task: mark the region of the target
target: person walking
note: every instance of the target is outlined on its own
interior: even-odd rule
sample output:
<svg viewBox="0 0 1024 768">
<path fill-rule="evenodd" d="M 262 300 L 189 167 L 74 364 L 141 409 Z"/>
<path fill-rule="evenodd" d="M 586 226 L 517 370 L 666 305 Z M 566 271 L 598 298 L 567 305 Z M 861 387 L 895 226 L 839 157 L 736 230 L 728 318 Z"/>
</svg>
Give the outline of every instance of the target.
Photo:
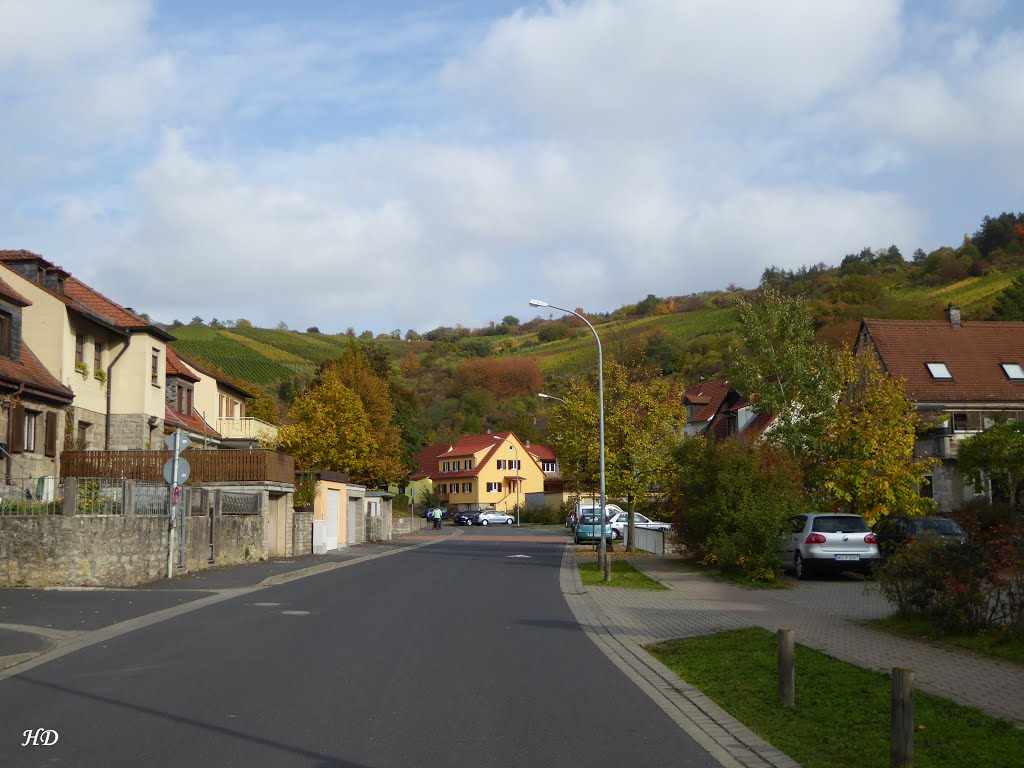
<svg viewBox="0 0 1024 768">
<path fill-rule="evenodd" d="M 432 514 L 434 523 L 433 528 L 437 530 L 441 529 L 442 510 L 439 508 L 434 508 Z"/>
</svg>

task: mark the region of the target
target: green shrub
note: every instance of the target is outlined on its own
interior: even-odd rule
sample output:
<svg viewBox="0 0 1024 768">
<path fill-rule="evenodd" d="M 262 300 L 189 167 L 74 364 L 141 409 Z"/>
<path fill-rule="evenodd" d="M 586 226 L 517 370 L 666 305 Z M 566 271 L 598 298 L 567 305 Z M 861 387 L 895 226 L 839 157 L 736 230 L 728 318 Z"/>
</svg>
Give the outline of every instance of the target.
<svg viewBox="0 0 1024 768">
<path fill-rule="evenodd" d="M 787 454 L 770 446 L 759 446 L 744 440 L 711 441 L 703 438 L 694 438 L 682 442 L 674 452 L 677 471 L 670 493 L 670 504 L 676 508 L 675 525 L 686 548 L 705 564 L 711 564 L 753 580 L 773 581 L 781 570 L 775 549 L 776 538 L 787 518 L 804 510 L 805 506 L 800 473 L 796 464 Z"/>
<path fill-rule="evenodd" d="M 560 508 L 552 506 L 545 506 L 541 507 L 523 507 L 520 511 L 519 521 L 523 524 L 538 524 L 551 525 L 560 524 L 564 522 L 565 517 Z"/>
</svg>

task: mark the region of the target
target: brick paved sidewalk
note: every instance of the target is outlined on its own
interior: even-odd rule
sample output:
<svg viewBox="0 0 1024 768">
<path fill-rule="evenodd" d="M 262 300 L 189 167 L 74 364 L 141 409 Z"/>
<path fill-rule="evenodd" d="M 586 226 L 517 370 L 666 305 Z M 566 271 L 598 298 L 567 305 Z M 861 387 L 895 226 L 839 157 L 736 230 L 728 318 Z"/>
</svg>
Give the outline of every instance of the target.
<svg viewBox="0 0 1024 768">
<path fill-rule="evenodd" d="M 792 590 L 755 590 L 711 579 L 697 572 L 683 570 L 669 559 L 635 559 L 633 564 L 670 588 L 666 591 L 648 591 L 595 587 L 587 591 L 613 624 L 641 644 L 756 625 L 773 632 L 780 628 L 793 629 L 797 643 L 816 649 L 833 657 L 866 668 L 888 672 L 894 667 L 910 667 L 916 672 L 919 688 L 1024 726 L 1024 668 L 1014 664 L 900 638 L 861 625 L 862 620 L 890 615 L 890 608 L 871 583 L 839 579 L 795 583 Z"/>
</svg>

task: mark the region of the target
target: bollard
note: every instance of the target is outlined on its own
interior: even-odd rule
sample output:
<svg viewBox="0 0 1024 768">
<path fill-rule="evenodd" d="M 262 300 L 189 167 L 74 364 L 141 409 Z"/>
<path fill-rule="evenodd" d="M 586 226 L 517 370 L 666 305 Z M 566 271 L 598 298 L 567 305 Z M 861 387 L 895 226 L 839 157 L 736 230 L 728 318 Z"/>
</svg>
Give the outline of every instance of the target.
<svg viewBox="0 0 1024 768">
<path fill-rule="evenodd" d="M 911 668 L 892 668 L 891 750 L 891 768 L 913 768 L 914 702 L 914 688 L 915 674 Z"/>
<path fill-rule="evenodd" d="M 791 629 L 779 629 L 777 633 L 778 663 L 778 693 L 781 703 L 791 709 L 795 709 L 795 666 L 794 633 Z"/>
</svg>

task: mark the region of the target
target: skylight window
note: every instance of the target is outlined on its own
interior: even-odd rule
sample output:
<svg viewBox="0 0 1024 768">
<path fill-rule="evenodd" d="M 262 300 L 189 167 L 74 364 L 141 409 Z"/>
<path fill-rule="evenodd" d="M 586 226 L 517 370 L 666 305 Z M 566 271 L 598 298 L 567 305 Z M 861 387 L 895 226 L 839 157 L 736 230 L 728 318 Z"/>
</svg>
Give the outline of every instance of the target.
<svg viewBox="0 0 1024 768">
<path fill-rule="evenodd" d="M 1024 368 L 1021 364 L 1013 363 L 1002 363 L 1001 366 L 1008 378 L 1012 380 L 1024 380 Z"/>
<path fill-rule="evenodd" d="M 951 380 L 952 376 L 945 363 L 935 362 L 926 363 L 929 372 L 934 379 Z"/>
</svg>

